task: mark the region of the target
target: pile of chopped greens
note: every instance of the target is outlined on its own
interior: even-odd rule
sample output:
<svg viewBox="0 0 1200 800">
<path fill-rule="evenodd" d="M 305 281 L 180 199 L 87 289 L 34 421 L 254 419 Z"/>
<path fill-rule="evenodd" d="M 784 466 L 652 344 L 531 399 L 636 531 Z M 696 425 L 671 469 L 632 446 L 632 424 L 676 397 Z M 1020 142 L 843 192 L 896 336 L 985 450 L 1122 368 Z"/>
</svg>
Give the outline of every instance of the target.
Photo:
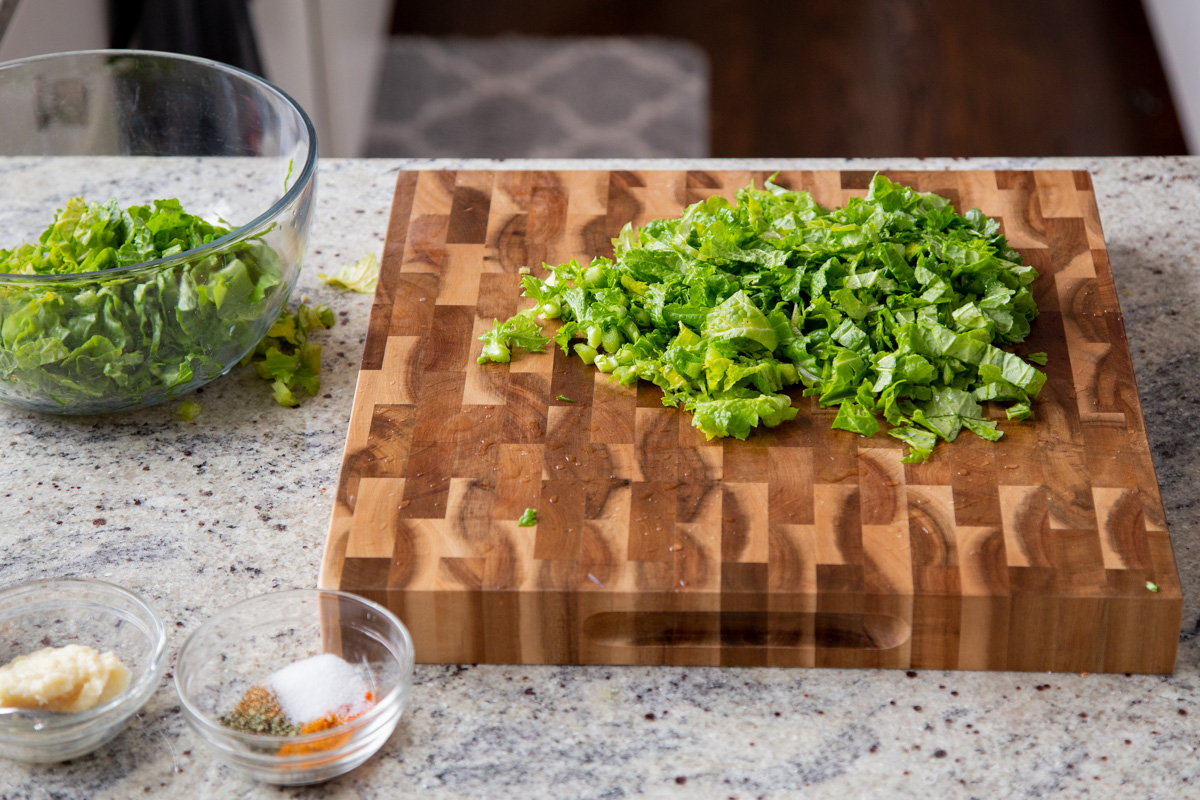
<svg viewBox="0 0 1200 800">
<path fill-rule="evenodd" d="M 178 254 L 218 239 L 231 231 L 186 213 L 175 199 L 122 209 L 116 200 L 88 204 L 74 197 L 37 241 L 0 252 L 0 273 L 65 277 L 62 281 L 0 283 L 0 390 L 16 399 L 34 400 L 49 398 L 63 408 L 103 410 L 111 398 L 126 398 L 132 406 L 149 397 L 167 398 L 185 392 L 193 382 L 213 377 L 255 344 L 268 322 L 267 307 L 281 303 L 286 290 L 279 255 L 262 241 L 251 240 L 155 273 L 105 273 L 110 270 Z M 94 280 L 78 281 L 65 276 L 97 272 Z"/>
<path fill-rule="evenodd" d="M 285 309 L 267 334 L 243 360 L 243 364 L 253 364 L 258 375 L 265 380 L 271 381 L 274 399 L 281 405 L 291 407 L 299 406 L 298 392 L 314 396 L 320 391 L 321 344 L 309 341 L 309 335 L 313 330 L 328 329 L 334 324 L 334 315 L 327 305 L 311 308 L 302 303 L 294 313 Z"/>
<path fill-rule="evenodd" d="M 562 320 L 553 341 L 626 385 L 644 378 L 663 389 L 665 405 L 685 407 L 707 437 L 745 437 L 758 425 L 773 427 L 797 416 L 784 387 L 799 384 L 824 407 L 839 406 L 833 427 L 869 436 L 880 430 L 879 415 L 890 425 L 887 433 L 909 444 L 908 462 L 928 459 L 938 438 L 953 441 L 963 427 L 990 441 L 1002 435 L 979 404 L 984 401 L 1006 401 L 1008 418 L 1026 418 L 1046 376 L 1002 347 L 1025 340 L 1037 311 L 1030 287 L 1037 276 L 998 232 L 999 225 L 976 209 L 960 216 L 944 197 L 916 192 L 877 174 L 865 199 L 853 198 L 842 208 L 825 210 L 806 192 L 788 191 L 768 181 L 763 191 L 748 187 L 738 193 L 736 206 L 717 196 L 691 206 L 678 219 L 654 221 L 637 230 L 628 224 L 614 243 L 614 257 L 549 267 L 549 277 L 523 276 L 523 293 L 537 304 L 485 333 L 481 362 L 508 362 L 514 346 L 537 352 L 548 342 L 536 318 Z M 1046 363 L 1040 353 L 1028 360 Z"/>
</svg>

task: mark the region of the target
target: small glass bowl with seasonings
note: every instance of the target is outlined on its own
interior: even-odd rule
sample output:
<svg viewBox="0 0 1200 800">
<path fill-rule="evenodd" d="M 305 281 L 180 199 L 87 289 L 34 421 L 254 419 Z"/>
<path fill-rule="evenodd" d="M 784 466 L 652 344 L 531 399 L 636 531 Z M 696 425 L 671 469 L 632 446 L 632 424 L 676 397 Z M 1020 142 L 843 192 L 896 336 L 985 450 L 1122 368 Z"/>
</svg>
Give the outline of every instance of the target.
<svg viewBox="0 0 1200 800">
<path fill-rule="evenodd" d="M 98 748 L 119 734 L 157 689 L 165 668 L 167 636 L 161 615 L 140 596 L 115 584 L 89 579 L 58 579 L 35 581 L 0 589 L 0 756 L 34 763 L 49 763 L 74 759 Z"/>
<path fill-rule="evenodd" d="M 359 766 L 378 750 L 392 734 L 410 698 L 414 660 L 412 638 L 398 618 L 382 606 L 352 594 L 337 591 L 300 589 L 260 595 L 230 606 L 201 625 L 180 648 L 174 679 L 186 719 L 222 762 L 255 779 L 272 784 L 299 785 L 325 781 Z"/>
</svg>

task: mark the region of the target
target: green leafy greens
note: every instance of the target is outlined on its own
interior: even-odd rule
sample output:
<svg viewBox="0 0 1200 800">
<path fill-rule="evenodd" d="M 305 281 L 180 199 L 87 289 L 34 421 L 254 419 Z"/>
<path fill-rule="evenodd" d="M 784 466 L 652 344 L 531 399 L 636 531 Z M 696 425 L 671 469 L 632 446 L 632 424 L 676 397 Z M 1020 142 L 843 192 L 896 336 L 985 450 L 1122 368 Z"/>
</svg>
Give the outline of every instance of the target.
<svg viewBox="0 0 1200 800">
<path fill-rule="evenodd" d="M 371 253 L 354 263 L 344 265 L 335 276 L 318 273 L 318 277 L 326 283 L 334 288 L 362 293 L 374 293 L 379 277 L 380 265 L 375 255 Z"/>
<path fill-rule="evenodd" d="M 1008 418 L 1026 418 L 1046 376 L 1002 347 L 1024 341 L 1037 310 L 1030 286 L 1038 275 L 1008 245 L 996 222 L 974 209 L 960 216 L 944 197 L 916 192 L 877 174 L 866 198 L 851 198 L 843 208 L 826 210 L 806 192 L 789 191 L 768 181 L 763 190 L 744 188 L 733 205 L 719 195 L 688 207 L 679 219 L 654 221 L 637 230 L 628 224 L 614 242 L 614 257 L 550 267 L 547 279 L 524 274 L 523 293 L 537 304 L 484 334 L 481 361 L 509 362 L 513 345 L 537 352 L 549 341 L 535 319 L 561 319 L 554 342 L 626 385 L 644 379 L 662 388 L 666 406 L 684 406 L 707 437 L 746 437 L 756 426 L 774 427 L 798 414 L 784 388 L 799 384 L 824 407 L 839 406 L 833 427 L 871 436 L 887 421 L 889 434 L 909 444 L 909 462 L 928 459 L 938 438 L 953 441 L 964 427 L 991 441 L 1003 435 L 979 404 L 986 401 L 1008 402 Z M 1044 354 L 1029 359 L 1044 364 Z"/>
<path fill-rule="evenodd" d="M 33 400 L 48 397 L 60 406 L 102 410 L 108 398 L 126 398 L 135 406 L 146 396 L 171 397 L 186 391 L 196 381 L 216 376 L 260 338 L 271 316 L 264 311 L 281 304 L 287 292 L 279 255 L 261 240 L 251 239 L 165 269 L 107 274 L 109 270 L 171 256 L 202 246 L 231 232 L 185 212 L 174 198 L 122 209 L 116 200 L 90 204 L 73 197 L 36 242 L 0 251 L 0 274 L 63 276 L 63 280 L 0 282 L 0 377 L 6 394 Z M 71 279 L 75 273 L 96 273 L 93 279 Z"/>
<path fill-rule="evenodd" d="M 202 409 L 201 405 L 197 402 L 191 401 L 183 401 L 176 410 L 176 414 L 184 421 L 192 421 L 201 413 Z"/>
<path fill-rule="evenodd" d="M 293 407 L 300 405 L 297 392 L 315 396 L 320 388 L 321 344 L 309 341 L 309 334 L 315 330 L 331 328 L 334 323 L 334 314 L 326 305 L 311 308 L 302 303 L 294 313 L 284 309 L 267 334 L 243 360 L 243 364 L 253 363 L 255 370 L 262 379 L 271 381 L 274 399 L 282 406 Z"/>
</svg>

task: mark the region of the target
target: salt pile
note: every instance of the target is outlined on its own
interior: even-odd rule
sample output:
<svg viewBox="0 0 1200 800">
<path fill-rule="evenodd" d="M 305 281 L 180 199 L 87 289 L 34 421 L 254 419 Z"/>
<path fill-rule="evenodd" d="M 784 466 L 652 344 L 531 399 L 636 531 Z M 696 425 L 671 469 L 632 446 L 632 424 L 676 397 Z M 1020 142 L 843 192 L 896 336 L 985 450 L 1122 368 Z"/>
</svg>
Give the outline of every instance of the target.
<svg viewBox="0 0 1200 800">
<path fill-rule="evenodd" d="M 368 699 L 369 688 L 357 669 L 336 655 L 326 653 L 292 663 L 272 674 L 264 684 L 274 692 L 283 711 L 288 718 L 300 724 L 323 718 L 335 713 L 342 716 L 352 716 L 365 710 L 370 703 Z"/>
</svg>

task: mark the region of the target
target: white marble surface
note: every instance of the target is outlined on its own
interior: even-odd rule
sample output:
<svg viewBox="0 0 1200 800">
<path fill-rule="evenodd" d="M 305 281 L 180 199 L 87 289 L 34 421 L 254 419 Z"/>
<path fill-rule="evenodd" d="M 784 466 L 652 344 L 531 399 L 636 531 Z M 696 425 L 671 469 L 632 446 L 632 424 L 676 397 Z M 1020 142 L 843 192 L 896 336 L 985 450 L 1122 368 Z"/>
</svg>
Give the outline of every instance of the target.
<svg viewBox="0 0 1200 800">
<path fill-rule="evenodd" d="M 1195 325 L 1200 301 L 1200 159 L 638 162 L 645 168 L 941 168 L 1053 166 L 1092 170 L 1186 597 L 1180 652 L 1175 675 L 1163 677 L 1046 674 L 696 668 L 606 668 L 417 666 L 413 705 L 388 745 L 365 766 L 324 786 L 284 791 L 244 781 L 217 763 L 182 719 L 169 679 L 125 733 L 99 752 L 68 764 L 37 768 L 0 760 L 0 798 L 237 797 L 617 798 L 900 797 L 1183 797 L 1200 793 L 1198 678 L 1200 615 L 1197 480 L 1200 475 L 1200 344 Z M 333 292 L 315 277 L 381 247 L 396 171 L 413 168 L 632 167 L 630 162 L 499 162 L 343 160 L 321 162 L 316 216 L 299 291 L 338 310 L 339 324 L 324 336 L 323 394 L 296 410 L 278 407 L 250 371 L 237 371 L 202 390 L 202 416 L 186 424 L 165 407 L 106 417 L 56 418 L 0 407 L 0 585 L 46 576 L 96 576 L 142 592 L 169 620 L 172 656 L 187 634 L 211 614 L 238 599 L 278 588 L 312 586 L 316 581 L 371 299 Z M 182 170 L 169 191 L 184 198 L 207 179 L 198 171 Z M 0 160 L 0 189 L 10 176 Z"/>
</svg>

